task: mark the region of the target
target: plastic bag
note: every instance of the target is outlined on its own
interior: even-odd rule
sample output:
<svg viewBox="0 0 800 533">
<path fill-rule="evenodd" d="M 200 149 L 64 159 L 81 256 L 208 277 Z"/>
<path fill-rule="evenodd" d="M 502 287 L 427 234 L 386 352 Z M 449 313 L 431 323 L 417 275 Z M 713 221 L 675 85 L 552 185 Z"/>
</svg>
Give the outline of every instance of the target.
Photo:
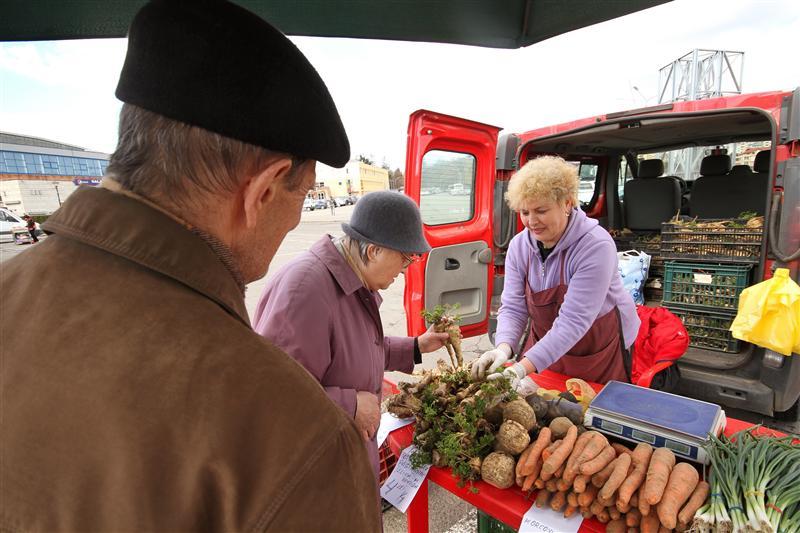
<svg viewBox="0 0 800 533">
<path fill-rule="evenodd" d="M 618 252 L 618 269 L 622 280 L 623 286 L 631 295 L 637 305 L 644 305 L 643 289 L 647 280 L 651 258 L 648 254 L 634 250 L 629 250 L 622 252 Z"/>
<path fill-rule="evenodd" d="M 793 352 L 800 353 L 800 286 L 790 278 L 788 269 L 776 269 L 772 278 L 743 290 L 740 296 L 737 314 L 730 328 L 733 337 L 749 342 L 788 356 Z"/>
</svg>

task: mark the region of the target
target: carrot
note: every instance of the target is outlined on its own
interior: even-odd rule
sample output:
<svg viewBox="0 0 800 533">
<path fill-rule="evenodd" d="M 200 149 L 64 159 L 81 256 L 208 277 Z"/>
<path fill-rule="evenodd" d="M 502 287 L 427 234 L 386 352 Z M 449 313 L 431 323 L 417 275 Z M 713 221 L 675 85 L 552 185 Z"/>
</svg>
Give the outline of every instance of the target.
<svg viewBox="0 0 800 533">
<path fill-rule="evenodd" d="M 638 500 L 639 496 L 637 491 L 632 496 L 629 502 L 630 506 L 638 509 Z"/>
<path fill-rule="evenodd" d="M 622 454 L 632 454 L 632 451 L 626 446 L 622 444 L 618 443 L 611 443 L 611 445 L 615 450 L 618 456 Z"/>
<path fill-rule="evenodd" d="M 588 486 L 589 486 L 589 482 L 590 478 L 588 476 L 580 475 L 575 478 L 573 485 L 575 492 L 581 493 L 585 492 Z"/>
<path fill-rule="evenodd" d="M 602 496 L 601 496 L 599 492 L 596 500 L 601 503 L 604 507 L 610 507 L 612 506 L 614 502 L 613 498 L 606 498 Z"/>
<path fill-rule="evenodd" d="M 560 512 L 565 507 L 566 503 L 566 492 L 558 492 L 553 495 L 550 501 L 550 507 L 553 511 Z"/>
<path fill-rule="evenodd" d="M 657 514 L 662 525 L 668 529 L 674 529 L 677 524 L 677 515 L 683 505 L 688 501 L 699 481 L 699 475 L 696 469 L 688 463 L 679 463 L 671 471 L 668 482 L 663 492 L 663 495 L 658 504 Z"/>
<path fill-rule="evenodd" d="M 556 484 L 556 480 L 552 478 L 546 481 L 545 482 L 545 489 L 548 491 L 553 493 L 558 492 Z"/>
<path fill-rule="evenodd" d="M 580 467 L 580 474 L 590 475 L 590 476 L 600 471 L 612 461 L 616 458 L 616 453 L 612 446 L 606 446 L 596 457 L 590 460 L 583 462 Z"/>
<path fill-rule="evenodd" d="M 661 525 L 658 530 L 658 533 L 672 533 L 672 529 L 669 529 Z"/>
<path fill-rule="evenodd" d="M 537 439 L 532 443 L 528 447 L 529 452 L 524 463 L 521 459 L 520 462 L 524 465 L 520 468 L 520 472 L 525 475 L 531 475 L 534 471 L 536 464 L 540 461 L 542 451 L 551 444 L 551 430 L 547 427 L 543 427 L 539 432 Z"/>
<path fill-rule="evenodd" d="M 534 487 L 534 484 L 536 480 L 536 476 L 530 475 L 525 477 L 524 482 L 521 488 L 522 492 L 527 492 L 531 491 Z"/>
<path fill-rule="evenodd" d="M 563 463 L 555 472 L 553 475 L 554 478 L 558 478 L 559 479 L 562 477 L 565 465 Z"/>
<path fill-rule="evenodd" d="M 554 441 L 545 448 L 542 452 L 541 458 L 545 462 L 560 445 L 563 440 L 559 439 Z"/>
<path fill-rule="evenodd" d="M 631 455 L 632 463 L 632 470 L 619 489 L 618 499 L 624 503 L 628 503 L 643 482 L 650 462 L 653 451 L 653 447 L 646 443 L 639 443 Z"/>
<path fill-rule="evenodd" d="M 617 463 L 611 475 L 598 494 L 605 500 L 610 500 L 626 478 L 631 462 L 631 455 L 627 454 L 622 454 L 614 461 Z"/>
<path fill-rule="evenodd" d="M 600 489 L 603 486 L 611 475 L 616 465 L 616 459 L 615 459 L 599 472 L 593 475 L 592 474 L 591 483 Z"/>
<path fill-rule="evenodd" d="M 640 523 L 640 527 L 641 533 L 658 533 L 660 526 L 658 518 L 655 514 L 645 516 L 641 519 Z"/>
<path fill-rule="evenodd" d="M 595 501 L 599 488 L 592 486 L 587 486 L 586 490 L 578 495 L 578 503 L 580 507 L 588 507 Z"/>
<path fill-rule="evenodd" d="M 541 472 L 541 477 L 546 481 L 563 465 L 571 452 L 577 439 L 577 427 L 573 425 L 569 429 L 561 444 L 543 464 Z"/>
<path fill-rule="evenodd" d="M 565 510 L 564 513 L 564 518 L 568 518 L 576 513 L 578 509 L 576 506 L 568 505 Z"/>
<path fill-rule="evenodd" d="M 633 508 L 628 512 L 626 514 L 626 525 L 629 527 L 637 527 L 642 519 L 641 513 L 637 509 Z"/>
<path fill-rule="evenodd" d="M 648 516 L 650 512 L 650 505 L 645 499 L 643 495 L 644 493 L 644 486 L 641 486 L 638 492 L 638 503 L 637 507 L 640 512 L 643 516 Z"/>
<path fill-rule="evenodd" d="M 534 482 L 534 486 L 538 489 L 543 489 L 545 486 L 545 484 L 543 480 L 540 479 L 542 478 L 537 477 Z"/>
<path fill-rule="evenodd" d="M 531 444 L 525 449 L 519 457 L 516 464 L 515 469 L 515 479 L 517 487 L 522 487 L 524 480 L 525 476 L 522 472 L 523 467 L 535 444 Z"/>
<path fill-rule="evenodd" d="M 581 454 L 587 443 L 592 437 L 591 432 L 587 431 L 579 435 L 572 452 L 567 461 L 567 465 L 564 473 L 564 477 L 568 482 L 572 483 L 579 472 L 576 462 L 577 457 Z"/>
<path fill-rule="evenodd" d="M 596 516 L 598 515 L 605 509 L 603 505 L 599 502 L 596 500 L 591 503 L 590 508 L 591 513 Z"/>
<path fill-rule="evenodd" d="M 571 488 L 572 484 L 568 483 L 567 482 L 563 477 L 558 476 L 558 471 L 555 476 L 557 480 L 557 487 L 559 491 L 567 491 Z"/>
<path fill-rule="evenodd" d="M 534 505 L 538 508 L 543 508 L 547 505 L 550 498 L 550 493 L 545 490 L 540 490 L 538 493 L 534 502 Z"/>
<path fill-rule="evenodd" d="M 607 507 L 611 521 L 617 520 L 621 517 L 621 513 L 614 507 Z"/>
<path fill-rule="evenodd" d="M 568 494 L 567 492 L 567 504 L 570 506 L 574 507 L 578 507 L 578 499 L 577 494 L 573 492 L 569 492 Z"/>
<path fill-rule="evenodd" d="M 630 503 L 626 504 L 622 504 L 618 498 L 615 503 L 615 506 L 619 512 L 624 514 L 629 512 L 630 511 L 632 507 Z"/>
<path fill-rule="evenodd" d="M 581 507 L 580 509 L 582 517 L 586 519 L 592 518 L 594 516 L 592 512 L 590 511 L 588 507 Z"/>
<path fill-rule="evenodd" d="M 606 524 L 606 533 L 627 533 L 627 527 L 624 520 L 617 518 L 612 520 Z"/>
<path fill-rule="evenodd" d="M 709 484 L 704 481 L 699 481 L 687 502 L 678 514 L 678 523 L 690 524 L 692 521 L 697 511 L 705 502 L 709 493 Z"/>
<path fill-rule="evenodd" d="M 610 521 L 610 517 L 607 508 L 603 507 L 601 511 L 596 516 L 597 520 L 602 523 L 605 524 L 609 522 Z"/>
<path fill-rule="evenodd" d="M 591 435 L 581 454 L 577 456 L 575 461 L 577 465 L 581 465 L 585 462 L 593 459 L 603 451 L 609 443 L 605 436 L 598 432 L 594 431 L 585 432 Z"/>
<path fill-rule="evenodd" d="M 550 445 L 550 436 L 552 433 L 548 427 L 544 427 L 539 430 L 539 435 L 527 449 L 528 453 L 523 462 L 521 458 L 517 464 L 518 471 L 523 475 L 528 476 L 535 474 L 534 477 L 539 477 L 539 468 L 542 468 L 541 463 L 542 452 Z M 520 462 L 523 465 L 520 467 Z"/>
<path fill-rule="evenodd" d="M 645 501 L 652 506 L 658 504 L 662 498 L 664 490 L 669 480 L 671 470 L 675 465 L 675 456 L 673 452 L 665 448 L 659 448 L 654 451 L 647 471 L 643 494 Z"/>
</svg>

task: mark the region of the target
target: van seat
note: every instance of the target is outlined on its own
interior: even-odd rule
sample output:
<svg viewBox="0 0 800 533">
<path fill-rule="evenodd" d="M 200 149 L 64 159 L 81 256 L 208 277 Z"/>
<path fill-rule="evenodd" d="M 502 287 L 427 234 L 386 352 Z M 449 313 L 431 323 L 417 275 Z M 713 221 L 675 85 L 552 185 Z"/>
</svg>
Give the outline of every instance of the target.
<svg viewBox="0 0 800 533">
<path fill-rule="evenodd" d="M 723 218 L 734 218 L 743 212 L 750 211 L 763 215 L 765 211 L 767 190 L 767 179 L 755 173 L 746 173 L 739 170 L 735 173 L 731 172 L 731 161 L 729 155 L 709 155 L 701 161 L 701 176 L 693 184 L 690 201 L 690 216 L 706 219 Z"/>
<path fill-rule="evenodd" d="M 731 169 L 728 175 L 733 176 L 751 176 L 755 175 L 755 174 L 749 165 L 743 164 L 738 165 L 734 165 Z"/>
<path fill-rule="evenodd" d="M 637 177 L 626 182 L 624 189 L 624 199 L 625 225 L 633 231 L 660 231 L 662 222 L 668 221 L 677 214 L 681 206 L 681 188 L 678 180 L 673 177 L 660 177 L 664 168 L 663 161 L 659 159 L 649 159 L 640 161 Z"/>
</svg>

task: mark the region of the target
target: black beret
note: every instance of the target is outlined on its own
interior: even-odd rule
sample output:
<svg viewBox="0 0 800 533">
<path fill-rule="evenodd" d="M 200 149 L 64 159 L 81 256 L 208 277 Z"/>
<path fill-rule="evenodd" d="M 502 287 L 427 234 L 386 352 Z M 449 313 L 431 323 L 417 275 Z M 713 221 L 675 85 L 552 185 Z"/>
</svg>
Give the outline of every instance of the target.
<svg viewBox="0 0 800 533">
<path fill-rule="evenodd" d="M 349 142 L 338 112 L 325 84 L 308 60 L 287 37 L 255 14 L 224 0 L 153 0 L 143 7 L 135 17 L 129 29 L 127 54 L 116 92 L 118 99 L 172 119 L 203 128 L 225 136 L 269 149 L 319 161 L 337 168 L 346 165 L 350 155 Z"/>
</svg>

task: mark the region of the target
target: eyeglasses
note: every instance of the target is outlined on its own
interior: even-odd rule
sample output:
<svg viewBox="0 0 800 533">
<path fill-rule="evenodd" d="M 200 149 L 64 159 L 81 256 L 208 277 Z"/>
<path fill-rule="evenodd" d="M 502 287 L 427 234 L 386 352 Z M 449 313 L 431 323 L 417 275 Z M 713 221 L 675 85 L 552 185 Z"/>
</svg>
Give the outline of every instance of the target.
<svg viewBox="0 0 800 533">
<path fill-rule="evenodd" d="M 416 263 L 422 260 L 422 255 L 418 254 L 407 254 L 400 252 L 403 259 L 403 268 L 408 268 L 411 264 Z"/>
</svg>

